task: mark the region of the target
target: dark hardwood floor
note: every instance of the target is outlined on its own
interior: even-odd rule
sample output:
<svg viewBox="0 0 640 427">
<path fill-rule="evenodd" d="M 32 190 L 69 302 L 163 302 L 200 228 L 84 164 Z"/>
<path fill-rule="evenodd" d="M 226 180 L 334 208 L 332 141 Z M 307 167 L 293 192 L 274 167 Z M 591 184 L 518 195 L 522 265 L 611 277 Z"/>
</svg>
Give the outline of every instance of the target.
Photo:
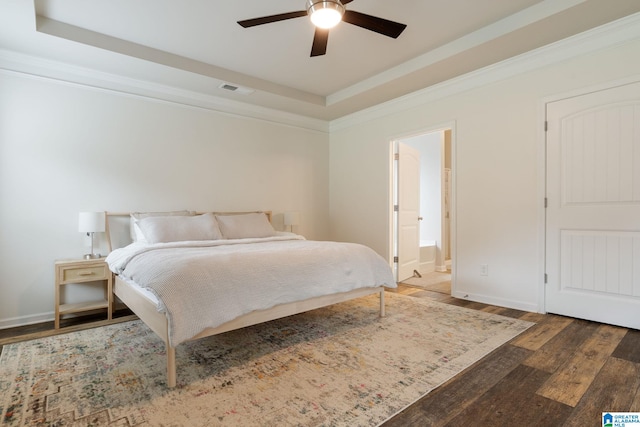
<svg viewBox="0 0 640 427">
<path fill-rule="evenodd" d="M 382 425 L 386 427 L 427 426 L 559 426 L 602 427 L 602 412 L 640 412 L 640 331 L 558 316 L 524 312 L 454 298 L 444 293 L 400 285 L 397 292 L 414 297 L 435 299 L 441 302 L 535 322 L 534 326 L 421 399 Z"/>
<path fill-rule="evenodd" d="M 433 391 L 385 423 L 383 427 L 429 426 L 553 426 L 602 426 L 602 412 L 640 412 L 640 331 L 558 316 L 536 314 L 457 299 L 450 296 L 448 288 L 441 283 L 428 290 L 401 284 L 396 292 L 416 298 L 427 298 L 446 303 L 531 321 L 537 324 Z M 11 342 L 59 333 L 53 330 L 53 321 L 36 325 L 0 330 L 0 346 Z M 64 320 L 65 332 L 95 326 L 87 324 L 85 319 Z M 117 321 L 128 320 L 129 312 L 118 313 Z"/>
<path fill-rule="evenodd" d="M 126 307 L 113 312 L 113 320 L 105 320 L 105 314 L 92 314 L 61 319 L 60 324 L 60 329 L 55 330 L 54 325 L 54 321 L 45 322 L 12 328 L 0 329 L 0 353 L 2 350 L 2 346 L 12 343 L 22 341 L 71 332 L 103 326 L 135 319 L 137 317 Z"/>
</svg>

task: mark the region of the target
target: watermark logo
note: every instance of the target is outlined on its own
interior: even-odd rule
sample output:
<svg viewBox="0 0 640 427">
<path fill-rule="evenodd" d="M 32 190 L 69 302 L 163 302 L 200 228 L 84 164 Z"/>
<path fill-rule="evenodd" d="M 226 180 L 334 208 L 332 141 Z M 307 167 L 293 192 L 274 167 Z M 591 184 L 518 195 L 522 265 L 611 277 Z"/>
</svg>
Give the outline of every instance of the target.
<svg viewBox="0 0 640 427">
<path fill-rule="evenodd" d="M 602 427 L 640 427 L 640 413 L 636 412 L 602 412 Z"/>
</svg>

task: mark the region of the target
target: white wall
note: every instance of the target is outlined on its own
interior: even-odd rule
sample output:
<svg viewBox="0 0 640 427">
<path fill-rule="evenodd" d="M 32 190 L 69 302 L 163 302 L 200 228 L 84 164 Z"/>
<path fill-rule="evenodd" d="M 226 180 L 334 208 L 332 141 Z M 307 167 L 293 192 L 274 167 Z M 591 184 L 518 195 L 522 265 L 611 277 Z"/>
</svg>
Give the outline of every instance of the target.
<svg viewBox="0 0 640 427">
<path fill-rule="evenodd" d="M 273 210 L 275 228 L 283 230 L 282 213 L 291 209 L 301 213 L 301 223 L 295 230 L 313 239 L 328 239 L 328 134 L 115 92 L 31 77 L 19 73 L 0 72 L 0 272 L 0 328 L 52 318 L 54 295 L 54 259 L 76 258 L 88 252 L 88 239 L 77 231 L 78 212 L 87 210 L 130 211 L 187 209 L 206 211 Z"/>
<path fill-rule="evenodd" d="M 494 79 L 489 71 L 482 77 L 494 83 L 441 97 L 426 93 L 421 104 L 417 95 L 408 99 L 403 109 L 400 100 L 392 106 L 394 112 L 381 116 L 378 108 L 374 113 L 380 116 L 367 122 L 343 120 L 331 133 L 330 168 L 331 238 L 366 243 L 382 254 L 389 254 L 390 171 L 389 142 L 402 136 L 415 134 L 422 129 L 435 128 L 444 123 L 455 123 L 452 139 L 455 224 L 453 266 L 455 296 L 529 310 L 541 310 L 541 249 L 543 242 L 541 230 L 543 183 L 543 131 L 543 101 L 546 97 L 640 75 L 640 39 L 536 68 L 505 79 L 500 78 L 503 68 L 496 67 Z M 489 264 L 489 276 L 480 276 L 480 264 Z M 558 55 L 559 51 L 550 51 L 547 55 Z M 546 60 L 542 54 L 538 59 Z"/>
</svg>

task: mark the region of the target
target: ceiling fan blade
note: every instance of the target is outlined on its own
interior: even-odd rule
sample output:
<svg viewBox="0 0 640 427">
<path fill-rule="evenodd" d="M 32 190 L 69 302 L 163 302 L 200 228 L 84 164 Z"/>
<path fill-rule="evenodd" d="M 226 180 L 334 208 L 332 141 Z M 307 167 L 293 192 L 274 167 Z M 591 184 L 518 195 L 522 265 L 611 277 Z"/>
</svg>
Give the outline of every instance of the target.
<svg viewBox="0 0 640 427">
<path fill-rule="evenodd" d="M 407 25 L 358 12 L 347 10 L 344 14 L 342 20 L 349 23 L 378 33 L 389 37 L 396 38 L 403 32 Z"/>
<path fill-rule="evenodd" d="M 237 23 L 245 28 L 286 20 L 300 17 L 307 16 L 307 10 L 298 11 L 279 14 L 250 19 L 239 21 Z"/>
<path fill-rule="evenodd" d="M 344 5 L 345 5 L 352 2 L 354 0 L 340 0 L 340 2 Z"/>
<path fill-rule="evenodd" d="M 312 57 L 324 55 L 326 52 L 328 40 L 329 30 L 327 29 L 316 28 L 310 56 Z"/>
</svg>

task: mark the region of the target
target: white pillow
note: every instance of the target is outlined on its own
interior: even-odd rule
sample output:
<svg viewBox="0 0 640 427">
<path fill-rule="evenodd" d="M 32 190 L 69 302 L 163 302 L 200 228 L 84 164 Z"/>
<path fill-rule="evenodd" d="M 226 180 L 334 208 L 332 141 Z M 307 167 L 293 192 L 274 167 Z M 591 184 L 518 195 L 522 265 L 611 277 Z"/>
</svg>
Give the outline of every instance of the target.
<svg viewBox="0 0 640 427">
<path fill-rule="evenodd" d="M 219 227 L 225 239 L 257 238 L 274 236 L 276 233 L 273 227 L 269 221 L 265 213 L 251 213 L 247 214 L 225 215 L 216 215 Z"/>
<path fill-rule="evenodd" d="M 161 243 L 181 241 L 214 240 L 222 239 L 222 235 L 218 226 L 215 216 L 210 213 L 193 216 L 151 216 L 135 221 L 148 243 Z"/>
<path fill-rule="evenodd" d="M 132 241 L 137 242 L 146 242 L 146 240 L 138 225 L 136 223 L 138 220 L 149 217 L 162 216 L 193 216 L 196 214 L 194 211 L 182 210 L 180 211 L 156 212 L 134 212 L 130 214 L 130 234 Z"/>
</svg>

